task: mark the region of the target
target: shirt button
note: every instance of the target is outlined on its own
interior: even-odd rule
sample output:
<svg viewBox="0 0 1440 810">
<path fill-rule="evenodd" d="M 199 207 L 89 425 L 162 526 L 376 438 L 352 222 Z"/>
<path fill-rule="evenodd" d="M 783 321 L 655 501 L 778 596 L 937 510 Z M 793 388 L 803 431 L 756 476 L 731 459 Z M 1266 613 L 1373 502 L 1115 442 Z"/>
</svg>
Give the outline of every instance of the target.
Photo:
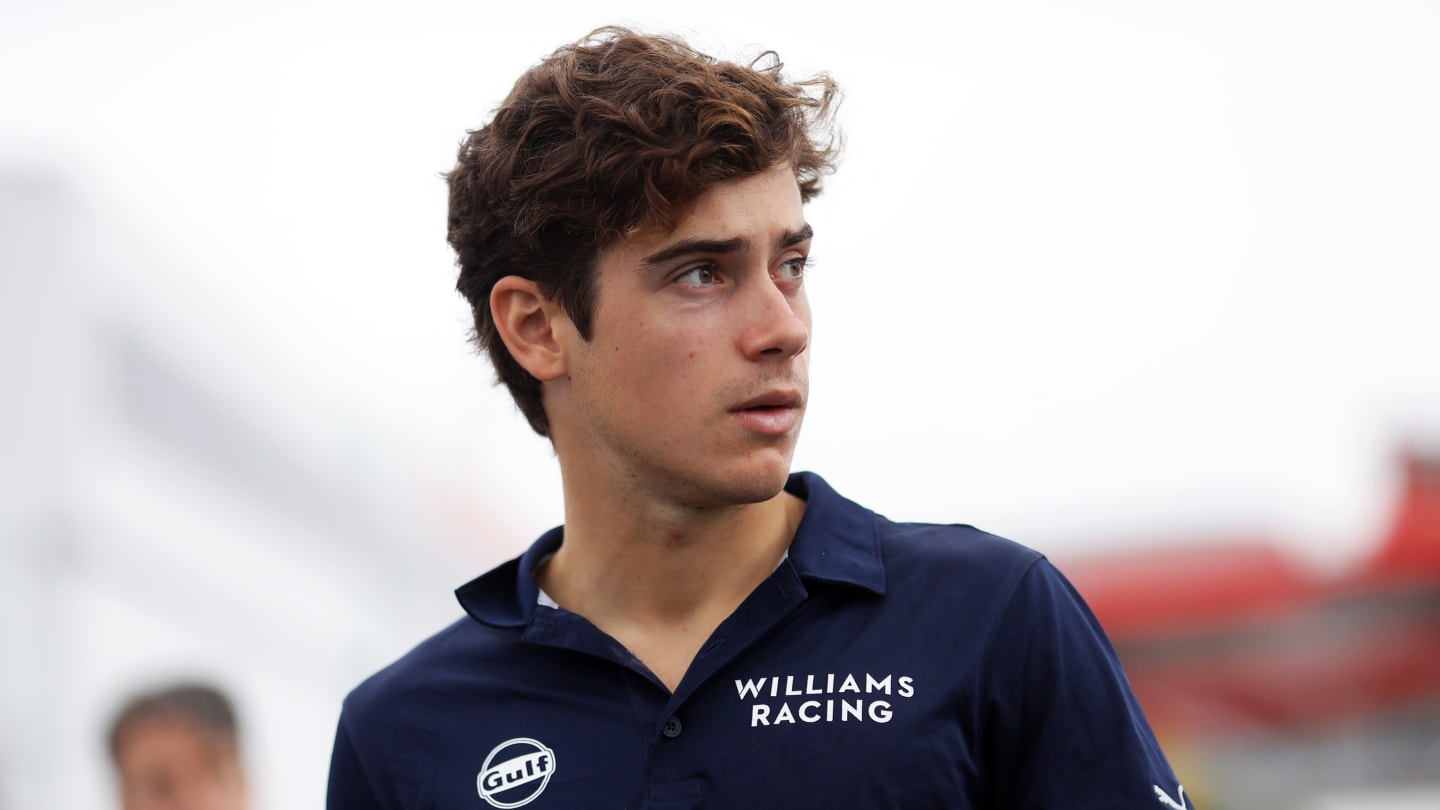
<svg viewBox="0 0 1440 810">
<path fill-rule="evenodd" d="M 682 733 L 682 725 L 678 717 L 672 715 L 663 726 L 662 733 L 666 738 L 676 738 Z"/>
</svg>

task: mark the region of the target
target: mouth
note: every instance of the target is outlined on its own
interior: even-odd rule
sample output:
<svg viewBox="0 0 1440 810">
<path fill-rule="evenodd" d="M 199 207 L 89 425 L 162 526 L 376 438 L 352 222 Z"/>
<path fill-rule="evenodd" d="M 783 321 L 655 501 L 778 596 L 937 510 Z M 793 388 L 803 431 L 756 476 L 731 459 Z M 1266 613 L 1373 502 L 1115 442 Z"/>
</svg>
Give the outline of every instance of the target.
<svg viewBox="0 0 1440 810">
<path fill-rule="evenodd" d="M 780 436 L 792 432 L 799 424 L 803 410 L 804 398 L 797 390 L 770 391 L 752 398 L 731 409 L 730 413 L 737 418 L 746 429 L 766 436 Z"/>
<path fill-rule="evenodd" d="M 798 392 L 786 390 L 767 392 L 744 402 L 732 409 L 732 412 L 782 410 L 799 408 L 803 403 L 803 398 Z"/>
</svg>

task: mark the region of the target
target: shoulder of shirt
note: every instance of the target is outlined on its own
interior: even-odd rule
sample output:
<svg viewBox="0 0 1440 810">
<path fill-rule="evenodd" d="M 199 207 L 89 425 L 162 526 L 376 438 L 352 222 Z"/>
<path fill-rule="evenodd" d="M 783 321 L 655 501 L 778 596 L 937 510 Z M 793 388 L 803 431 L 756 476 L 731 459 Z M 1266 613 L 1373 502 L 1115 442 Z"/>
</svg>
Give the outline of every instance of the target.
<svg viewBox="0 0 1440 810">
<path fill-rule="evenodd" d="M 996 611 L 995 621 L 1027 581 L 1036 582 L 1032 575 L 1038 573 L 1042 582 L 1061 576 L 1042 553 L 1019 543 L 965 524 L 896 523 L 880 517 L 879 538 L 889 592 L 894 593 L 947 593 L 976 609 L 983 604 Z"/>
<path fill-rule="evenodd" d="M 1028 564 L 1044 558 L 1043 554 L 1022 544 L 966 524 L 941 524 L 892 521 L 876 514 L 882 548 L 889 550 L 902 551 L 941 561 L 953 559 L 958 561 L 979 562 L 1017 562 Z"/>
<path fill-rule="evenodd" d="M 987 578 L 996 586 L 1019 578 L 1020 574 L 1044 560 L 1040 552 L 966 524 L 942 524 L 894 521 L 837 493 L 823 478 L 811 472 L 794 474 L 787 489 L 808 501 L 806 515 L 791 546 L 791 557 L 802 577 L 859 585 L 878 594 L 895 594 L 895 586 L 932 584 L 939 588 L 955 583 L 957 576 L 978 586 Z"/>
</svg>

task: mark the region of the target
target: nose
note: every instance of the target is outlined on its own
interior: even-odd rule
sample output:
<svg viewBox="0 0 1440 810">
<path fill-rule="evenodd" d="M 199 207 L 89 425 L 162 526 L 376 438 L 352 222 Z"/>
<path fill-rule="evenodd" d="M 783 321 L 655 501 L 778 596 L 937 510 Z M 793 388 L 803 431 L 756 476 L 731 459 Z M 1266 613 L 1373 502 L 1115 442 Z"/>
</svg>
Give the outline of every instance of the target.
<svg viewBox="0 0 1440 810">
<path fill-rule="evenodd" d="M 811 325 L 808 304 L 803 287 L 788 293 L 767 277 L 762 283 L 752 285 L 754 291 L 746 305 L 747 321 L 741 336 L 741 348 L 746 357 L 757 361 L 792 358 L 802 353 L 808 346 Z"/>
</svg>

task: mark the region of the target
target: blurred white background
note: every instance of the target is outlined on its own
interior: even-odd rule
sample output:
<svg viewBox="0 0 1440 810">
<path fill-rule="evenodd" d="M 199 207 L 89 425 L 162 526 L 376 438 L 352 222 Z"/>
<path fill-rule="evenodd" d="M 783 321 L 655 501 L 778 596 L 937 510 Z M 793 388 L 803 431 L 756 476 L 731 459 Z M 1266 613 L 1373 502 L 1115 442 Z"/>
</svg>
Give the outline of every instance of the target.
<svg viewBox="0 0 1440 810">
<path fill-rule="evenodd" d="M 1317 568 L 1338 567 L 1367 553 L 1389 513 L 1397 445 L 1440 437 L 1440 6 L 1430 2 L 891 2 L 865 10 L 811 4 L 635 2 L 474 3 L 268 2 L 218 3 L 0 0 L 0 487 L 0 810 L 114 806 L 100 736 L 117 702 L 135 688 L 185 675 L 211 677 L 234 692 L 243 711 L 260 808 L 318 807 L 340 698 L 359 680 L 459 614 L 449 590 L 520 550 L 561 516 L 557 474 L 547 444 L 533 436 L 466 342 L 468 320 L 444 237 L 445 172 L 466 129 L 480 126 L 520 72 L 556 47 L 606 23 L 685 34 L 701 49 L 735 58 L 773 47 L 796 76 L 826 69 L 843 84 L 847 157 L 808 216 L 816 228 L 812 404 L 796 466 L 818 470 L 844 493 L 894 518 L 973 523 L 1063 557 L 1239 528 L 1272 535 Z"/>
</svg>

